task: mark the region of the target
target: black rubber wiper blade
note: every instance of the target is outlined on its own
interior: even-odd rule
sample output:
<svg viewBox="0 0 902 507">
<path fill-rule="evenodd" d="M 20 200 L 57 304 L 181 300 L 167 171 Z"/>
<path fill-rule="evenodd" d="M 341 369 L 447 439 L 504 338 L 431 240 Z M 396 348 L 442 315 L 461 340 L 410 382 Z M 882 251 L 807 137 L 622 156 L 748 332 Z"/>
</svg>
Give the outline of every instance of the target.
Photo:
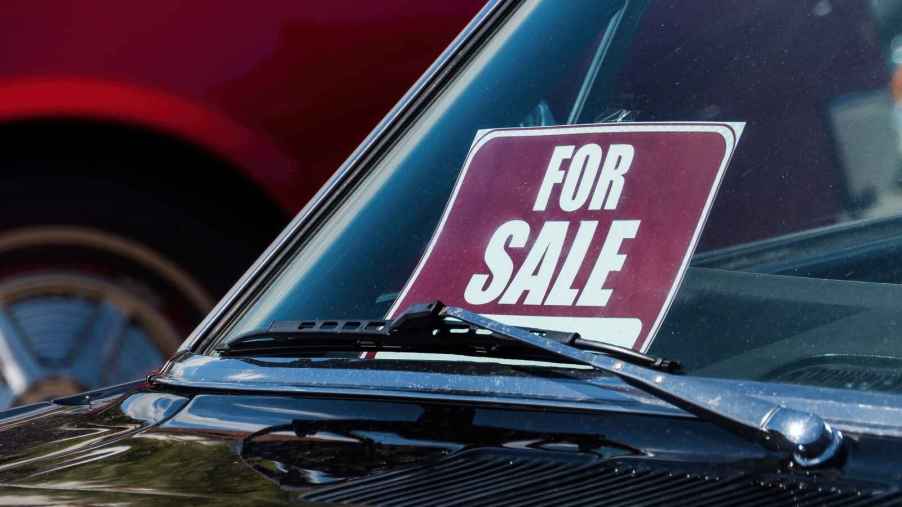
<svg viewBox="0 0 902 507">
<path fill-rule="evenodd" d="M 364 352 L 368 351 L 419 352 L 441 354 L 479 355 L 497 357 L 547 360 L 558 356 L 505 337 L 499 337 L 482 329 L 465 323 L 446 321 L 442 319 L 426 321 L 417 318 L 409 319 L 412 313 L 405 313 L 395 320 L 330 320 L 282 321 L 274 322 L 267 330 L 256 330 L 236 337 L 214 349 L 222 356 L 278 355 L 293 356 L 351 351 Z M 563 340 L 567 338 L 564 333 L 554 334 L 555 338 Z"/>
<path fill-rule="evenodd" d="M 796 464 L 803 467 L 819 466 L 836 461 L 843 455 L 844 438 L 841 432 L 833 428 L 819 416 L 725 389 L 721 385 L 699 378 L 660 372 L 623 359 L 603 354 L 596 354 L 498 322 L 462 308 L 444 307 L 436 310 L 435 318 L 451 318 L 488 330 L 497 335 L 504 336 L 617 376 L 627 383 L 683 409 L 703 419 L 714 422 L 735 433 L 757 440 L 766 448 L 784 454 Z"/>
<path fill-rule="evenodd" d="M 555 353 L 542 350 L 503 335 L 497 335 L 479 326 L 438 317 L 443 305 L 438 302 L 427 304 L 413 305 L 393 320 L 330 320 L 276 321 L 267 330 L 256 330 L 236 337 L 214 349 L 222 355 L 231 356 L 258 354 L 282 354 L 351 351 L 401 351 L 439 353 L 466 353 L 523 358 L 530 355 L 542 355 L 541 359 L 560 356 Z M 523 327 L 524 331 L 580 349 L 598 352 L 661 371 L 674 372 L 679 370 L 680 364 L 676 361 L 656 357 L 602 342 L 584 339 L 579 334 Z"/>
<path fill-rule="evenodd" d="M 356 320 L 311 320 L 307 321 L 281 321 L 273 322 L 268 329 L 254 330 L 235 337 L 215 348 L 221 355 L 242 355 L 246 353 L 273 352 L 298 348 L 315 348 L 319 345 L 330 348 L 353 345 L 362 346 L 371 342 L 377 347 L 385 335 L 386 321 Z"/>
</svg>

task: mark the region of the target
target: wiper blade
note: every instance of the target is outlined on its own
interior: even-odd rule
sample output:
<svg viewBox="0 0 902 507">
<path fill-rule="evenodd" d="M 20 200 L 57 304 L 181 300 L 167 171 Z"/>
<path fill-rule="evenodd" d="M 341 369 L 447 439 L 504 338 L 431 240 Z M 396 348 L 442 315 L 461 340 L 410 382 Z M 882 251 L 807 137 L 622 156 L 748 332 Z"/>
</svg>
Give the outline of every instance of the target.
<svg viewBox="0 0 902 507">
<path fill-rule="evenodd" d="M 794 409 L 725 389 L 704 379 L 659 372 L 619 358 L 587 352 L 563 343 L 527 332 L 517 327 L 506 325 L 462 308 L 446 307 L 438 310 L 435 317 L 450 317 L 575 361 L 592 366 L 597 369 L 617 376 L 627 383 L 667 401 L 699 417 L 716 423 L 738 434 L 756 439 L 767 448 L 784 454 L 801 467 L 817 466 L 832 462 L 842 455 L 844 440 L 842 433 L 815 414 Z"/>
<path fill-rule="evenodd" d="M 561 358 L 557 353 L 540 349 L 505 335 L 498 335 L 483 327 L 460 321 L 451 321 L 438 316 L 444 305 L 437 303 L 413 305 L 393 320 L 329 320 L 275 321 L 268 329 L 252 331 L 234 338 L 214 349 L 224 356 L 262 355 L 349 351 L 377 351 L 420 352 L 458 354 L 462 353 L 521 358 L 539 355 L 544 359 L 548 356 Z M 579 349 L 598 352 L 653 369 L 668 372 L 677 372 L 680 368 L 679 362 L 649 355 L 598 341 L 584 339 L 579 334 L 531 328 L 519 328 L 526 332 Z"/>
</svg>

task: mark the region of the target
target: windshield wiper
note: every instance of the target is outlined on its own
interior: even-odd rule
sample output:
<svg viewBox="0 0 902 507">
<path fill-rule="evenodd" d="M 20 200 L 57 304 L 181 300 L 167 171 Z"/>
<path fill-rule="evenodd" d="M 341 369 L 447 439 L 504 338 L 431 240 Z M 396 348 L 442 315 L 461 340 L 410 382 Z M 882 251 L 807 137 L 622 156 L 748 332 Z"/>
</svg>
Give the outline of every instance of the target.
<svg viewBox="0 0 902 507">
<path fill-rule="evenodd" d="M 558 355 L 593 367 L 616 376 L 628 383 L 704 419 L 717 423 L 734 432 L 757 440 L 768 449 L 785 454 L 802 467 L 823 465 L 842 456 L 844 438 L 841 432 L 833 428 L 819 416 L 725 389 L 704 379 L 658 372 L 619 358 L 594 354 L 501 323 L 464 309 L 455 307 L 446 307 L 439 310 L 436 316 L 447 316 Z"/>
<path fill-rule="evenodd" d="M 557 352 L 546 351 L 506 335 L 494 333 L 484 327 L 440 317 L 439 313 L 444 306 L 438 302 L 427 304 L 413 305 L 393 320 L 327 320 L 281 321 L 272 323 L 268 329 L 251 331 L 238 336 L 214 349 L 225 356 L 310 354 L 320 352 L 361 351 L 424 352 L 440 354 L 470 354 L 527 359 L 562 358 Z M 676 361 L 652 356 L 614 345 L 582 338 L 579 334 L 531 328 L 519 328 L 524 331 L 574 348 L 602 353 L 649 368 L 670 373 L 679 371 L 681 365 Z"/>
<path fill-rule="evenodd" d="M 483 351 L 493 355 L 507 353 L 524 346 L 543 351 L 553 356 L 588 365 L 621 378 L 625 382 L 702 418 L 716 423 L 738 434 L 759 441 L 764 447 L 783 454 L 801 467 L 824 465 L 840 457 L 844 446 L 844 436 L 819 416 L 732 391 L 701 378 L 689 377 L 661 371 L 672 369 L 674 363 L 629 350 L 581 338 L 578 334 L 526 329 L 501 323 L 464 309 L 434 303 L 413 305 L 393 321 L 303 321 L 275 324 L 270 330 L 253 332 L 236 338 L 216 349 L 225 356 L 314 350 L 335 351 L 346 345 L 353 350 L 426 350 L 430 352 Z"/>
</svg>

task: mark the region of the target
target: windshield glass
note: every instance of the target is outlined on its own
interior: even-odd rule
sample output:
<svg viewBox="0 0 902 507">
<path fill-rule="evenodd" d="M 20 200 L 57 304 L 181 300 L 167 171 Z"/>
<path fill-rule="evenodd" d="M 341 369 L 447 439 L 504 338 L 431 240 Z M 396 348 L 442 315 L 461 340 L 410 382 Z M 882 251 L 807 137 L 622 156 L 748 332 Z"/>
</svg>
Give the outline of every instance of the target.
<svg viewBox="0 0 902 507">
<path fill-rule="evenodd" d="M 647 352 L 680 360 L 690 374 L 879 391 L 902 391 L 902 311 L 902 152 L 898 130 L 902 116 L 897 102 L 902 95 L 902 0 L 781 0 L 655 0 L 567 1 L 526 1 L 511 10 L 389 150 L 366 169 L 366 174 L 321 224 L 305 238 L 286 265 L 245 310 L 224 338 L 268 326 L 272 321 L 317 318 L 381 319 L 387 316 L 427 250 L 472 145 L 482 129 L 580 124 L 656 122 L 743 122 L 744 128 L 718 188 L 689 265 Z M 641 292 L 644 278 L 629 281 Z"/>
</svg>

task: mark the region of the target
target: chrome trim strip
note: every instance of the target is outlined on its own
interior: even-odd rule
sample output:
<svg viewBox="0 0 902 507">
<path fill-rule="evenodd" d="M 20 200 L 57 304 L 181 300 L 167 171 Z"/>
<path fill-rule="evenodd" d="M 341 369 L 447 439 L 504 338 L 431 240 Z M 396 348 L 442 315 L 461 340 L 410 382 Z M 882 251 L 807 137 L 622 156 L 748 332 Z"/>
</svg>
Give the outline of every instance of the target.
<svg viewBox="0 0 902 507">
<path fill-rule="evenodd" d="M 362 158 L 386 132 L 390 125 L 404 113 L 408 111 L 414 102 L 433 88 L 435 78 L 453 59 L 469 41 L 490 15 L 505 4 L 505 0 L 490 0 L 397 103 L 292 220 L 180 345 L 176 355 L 186 351 L 192 351 L 239 298 L 250 283 L 256 279 L 279 252 L 294 238 L 297 231 L 306 225 L 313 212 L 320 206 L 328 195 L 341 184 L 345 182 Z"/>
<path fill-rule="evenodd" d="M 504 405 L 572 409 L 597 412 L 617 412 L 687 418 L 696 417 L 678 408 L 653 404 L 659 401 L 634 388 L 622 385 L 615 387 L 622 393 L 624 386 L 630 395 L 643 401 L 643 405 L 629 406 L 604 400 L 598 402 L 501 397 L 488 395 L 460 395 L 423 391 L 404 392 L 390 389 L 319 386 L 275 383 L 259 384 L 219 381 L 191 381 L 160 376 L 154 378 L 153 382 L 173 388 L 222 392 L 232 394 L 243 393 L 301 396 L 343 396 L 367 398 L 379 397 L 388 399 L 468 402 Z M 724 390 L 736 390 L 748 396 L 777 403 L 786 403 L 805 410 L 817 407 L 831 426 L 845 433 L 902 438 L 902 428 L 899 424 L 902 407 L 871 402 L 883 398 L 882 394 L 791 385 L 778 385 L 755 382 L 740 382 L 711 378 L 712 383 L 723 384 Z M 613 384 L 603 379 L 585 381 L 590 385 L 613 389 Z M 808 398 L 803 394 L 817 394 L 818 398 Z"/>
<path fill-rule="evenodd" d="M 675 417 L 690 419 L 696 417 L 679 409 L 667 406 L 643 405 L 623 405 L 613 401 L 603 400 L 597 402 L 544 399 L 516 398 L 486 395 L 471 395 L 439 393 L 431 391 L 403 391 L 384 389 L 341 387 L 322 387 L 298 385 L 258 385 L 229 382 L 176 380 L 164 377 L 157 377 L 154 382 L 168 387 L 209 391 L 224 391 L 230 394 L 241 393 L 267 393 L 275 395 L 299 395 L 340 396 L 369 399 L 378 398 L 401 400 L 438 401 L 451 401 L 510 406 L 552 408 L 597 412 L 610 412 Z"/>
</svg>

